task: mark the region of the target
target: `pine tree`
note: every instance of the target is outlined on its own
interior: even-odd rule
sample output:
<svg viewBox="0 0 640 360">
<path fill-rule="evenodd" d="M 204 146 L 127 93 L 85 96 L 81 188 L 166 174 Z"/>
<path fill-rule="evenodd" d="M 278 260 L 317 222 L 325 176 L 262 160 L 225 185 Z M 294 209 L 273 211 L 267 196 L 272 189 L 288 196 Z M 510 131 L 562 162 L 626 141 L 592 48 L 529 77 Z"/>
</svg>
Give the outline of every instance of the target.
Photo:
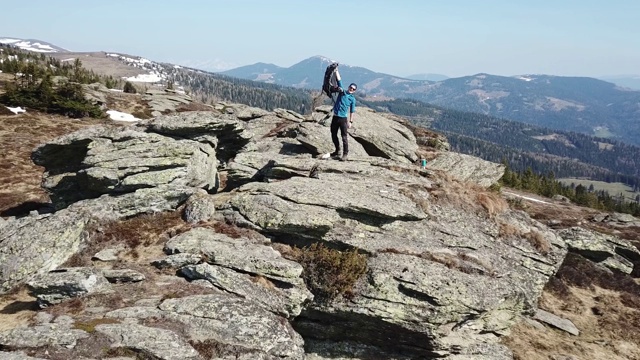
<svg viewBox="0 0 640 360">
<path fill-rule="evenodd" d="M 131 82 L 127 81 L 124 86 L 123 91 L 126 93 L 130 93 L 134 94 L 138 92 L 137 91 L 135 87 Z"/>
</svg>

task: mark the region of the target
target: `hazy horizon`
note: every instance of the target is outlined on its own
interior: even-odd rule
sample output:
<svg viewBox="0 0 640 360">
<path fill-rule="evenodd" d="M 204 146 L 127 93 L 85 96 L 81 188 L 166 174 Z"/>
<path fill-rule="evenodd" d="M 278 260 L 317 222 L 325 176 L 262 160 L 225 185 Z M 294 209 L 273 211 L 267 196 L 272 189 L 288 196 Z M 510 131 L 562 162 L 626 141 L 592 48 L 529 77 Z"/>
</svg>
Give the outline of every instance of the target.
<svg viewBox="0 0 640 360">
<path fill-rule="evenodd" d="M 530 74 L 569 76 L 607 77 L 639 74 L 640 54 L 640 24 L 634 19 L 640 11 L 640 2 L 621 0 L 611 4 L 593 0 L 566 0 L 561 3 L 545 0 L 532 4 L 517 4 L 504 0 L 479 3 L 469 0 L 460 0 L 442 3 L 406 0 L 400 4 L 379 0 L 327 1 L 302 7 L 292 0 L 269 2 L 254 0 L 219 0 L 204 3 L 192 0 L 156 5 L 152 2 L 115 0 L 105 3 L 87 3 L 80 6 L 69 0 L 54 1 L 33 0 L 27 3 L 11 3 L 3 6 L 4 13 L 17 15 L 5 17 L 0 25 L 0 35 L 42 40 L 72 51 L 113 51 L 146 57 L 152 60 L 173 63 L 211 71 L 220 71 L 261 62 L 287 67 L 315 55 L 322 55 L 348 65 L 364 67 L 373 71 L 404 77 L 419 74 L 438 74 L 454 77 L 483 73 L 508 76 Z M 339 24 L 330 23 L 331 18 L 339 18 Z"/>
</svg>

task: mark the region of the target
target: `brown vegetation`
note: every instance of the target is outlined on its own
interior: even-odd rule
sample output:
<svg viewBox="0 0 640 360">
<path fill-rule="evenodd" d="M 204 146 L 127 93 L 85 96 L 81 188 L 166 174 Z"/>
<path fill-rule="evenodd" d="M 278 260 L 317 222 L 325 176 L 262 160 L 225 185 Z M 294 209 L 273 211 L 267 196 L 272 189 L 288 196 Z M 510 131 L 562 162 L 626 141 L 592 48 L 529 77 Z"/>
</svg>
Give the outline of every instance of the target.
<svg viewBox="0 0 640 360">
<path fill-rule="evenodd" d="M 152 245 L 163 245 L 171 236 L 189 229 L 190 225 L 183 221 L 178 210 L 153 214 L 143 215 L 132 218 L 100 225 L 94 225 L 90 231 L 88 245 L 81 251 L 72 256 L 63 266 L 69 266 L 73 267 L 90 265 L 92 256 L 107 247 L 122 244 L 127 247 L 131 256 L 136 259 L 140 256 L 140 252 Z M 159 252 L 156 256 L 163 254 Z"/>
<path fill-rule="evenodd" d="M 569 355 L 582 359 L 640 359 L 640 349 L 637 336 L 640 331 L 640 286 L 634 279 L 627 275 L 602 269 L 578 255 L 569 254 L 559 272 L 547 285 L 540 301 L 539 307 L 572 321 L 580 331 L 580 336 L 573 336 L 556 329 L 548 328 L 541 330 L 522 323 L 513 328 L 510 336 L 505 338 L 504 342 L 514 353 L 515 359 L 540 360 Z"/>
<path fill-rule="evenodd" d="M 189 341 L 190 345 L 205 359 L 237 358 L 242 355 L 248 353 L 247 349 L 243 347 L 220 343 L 213 340 L 209 339 L 204 341 L 197 341 L 193 340 Z"/>
<path fill-rule="evenodd" d="M 117 319 L 109 318 L 97 318 L 86 321 L 78 322 L 74 322 L 73 328 L 82 330 L 88 333 L 92 333 L 95 332 L 95 327 L 102 324 L 116 324 L 121 322 Z"/>
<path fill-rule="evenodd" d="M 491 218 L 509 209 L 507 203 L 500 194 L 472 183 L 458 181 L 446 173 L 437 171 L 438 175 L 441 179 L 438 184 L 429 190 L 435 202 L 441 204 L 445 204 L 452 206 L 479 213 L 485 212 Z"/>
<path fill-rule="evenodd" d="M 315 243 L 309 247 L 300 249 L 291 253 L 304 269 L 303 277 L 307 286 L 312 293 L 316 296 L 316 300 L 322 302 L 328 302 L 340 296 L 348 298 L 353 296 L 353 288 L 356 283 L 367 271 L 367 260 L 366 256 L 358 253 L 356 249 L 345 251 L 341 251 L 328 248 L 318 243 Z"/>
<path fill-rule="evenodd" d="M 211 224 L 205 224 L 202 226 L 211 228 L 218 233 L 224 234 L 232 238 L 244 238 L 257 240 L 265 238 L 261 234 L 252 229 L 240 227 L 235 224 L 233 224 L 226 222 L 218 221 Z"/>
<path fill-rule="evenodd" d="M 526 232 L 509 224 L 503 222 L 499 222 L 499 227 L 498 236 L 503 239 L 518 238 L 522 238 L 527 240 L 539 253 L 543 255 L 547 255 L 551 250 L 551 245 L 544 235 L 539 232 L 535 230 L 531 230 Z"/>
<path fill-rule="evenodd" d="M 640 286 L 638 280 L 628 275 L 600 268 L 590 261 L 578 255 L 569 253 L 555 277 L 551 278 L 547 284 L 539 305 L 543 309 L 570 320 L 579 328 L 581 334 L 577 337 L 552 328 L 540 330 L 523 322 L 512 328 L 511 335 L 505 338 L 504 342 L 514 353 L 516 359 L 525 360 L 545 360 L 569 355 L 581 359 L 610 359 L 615 360 L 640 359 L 640 343 L 635 334 L 640 333 Z M 596 231 L 615 235 L 630 240 L 637 247 L 640 240 L 640 231 L 636 228 L 614 228 L 610 224 L 591 222 L 592 217 L 601 211 L 554 201 L 549 198 L 548 203 L 526 202 L 526 210 L 533 218 L 559 229 L 575 226 L 582 226 Z M 637 264 L 634 274 L 639 270 Z"/>
<path fill-rule="evenodd" d="M 264 138 L 277 136 L 281 136 L 281 135 L 289 126 L 298 124 L 290 120 L 283 120 L 280 122 L 273 128 L 267 133 L 262 137 Z"/>
</svg>

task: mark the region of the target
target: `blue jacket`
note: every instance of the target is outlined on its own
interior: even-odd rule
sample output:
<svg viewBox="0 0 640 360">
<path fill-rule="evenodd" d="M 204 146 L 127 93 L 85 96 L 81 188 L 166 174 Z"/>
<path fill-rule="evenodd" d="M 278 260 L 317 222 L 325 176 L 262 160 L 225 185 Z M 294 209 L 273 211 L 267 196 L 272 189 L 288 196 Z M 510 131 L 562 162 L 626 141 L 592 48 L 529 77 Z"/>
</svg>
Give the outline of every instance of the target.
<svg viewBox="0 0 640 360">
<path fill-rule="evenodd" d="M 356 105 L 356 100 L 354 96 L 344 89 L 341 81 L 338 81 L 338 86 L 344 90 L 339 92 L 334 106 L 333 111 L 336 116 L 343 117 L 348 117 L 349 113 L 354 113 Z"/>
</svg>

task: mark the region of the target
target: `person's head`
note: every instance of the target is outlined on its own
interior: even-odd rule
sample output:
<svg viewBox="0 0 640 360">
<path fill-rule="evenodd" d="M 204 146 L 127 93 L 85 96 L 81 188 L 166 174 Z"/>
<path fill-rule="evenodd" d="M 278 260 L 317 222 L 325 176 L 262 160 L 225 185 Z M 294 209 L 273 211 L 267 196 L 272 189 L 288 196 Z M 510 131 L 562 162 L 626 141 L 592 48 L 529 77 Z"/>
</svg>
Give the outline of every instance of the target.
<svg viewBox="0 0 640 360">
<path fill-rule="evenodd" d="M 354 93 L 357 89 L 357 85 L 355 83 L 351 83 L 348 88 L 348 92 L 350 93 Z"/>
</svg>

